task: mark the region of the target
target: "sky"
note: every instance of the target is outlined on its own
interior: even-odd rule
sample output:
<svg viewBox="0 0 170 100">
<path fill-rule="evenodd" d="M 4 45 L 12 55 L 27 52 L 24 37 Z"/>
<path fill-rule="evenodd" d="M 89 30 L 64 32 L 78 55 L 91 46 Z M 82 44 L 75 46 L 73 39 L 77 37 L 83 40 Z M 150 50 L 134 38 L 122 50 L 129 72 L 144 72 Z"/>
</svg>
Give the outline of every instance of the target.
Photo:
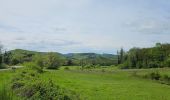
<svg viewBox="0 0 170 100">
<path fill-rule="evenodd" d="M 115 54 L 117 50 L 122 47 L 127 50 L 133 47 L 149 47 L 154 46 L 156 42 L 165 43 L 170 43 L 170 0 L 0 0 L 0 42 L 7 50 L 18 49 L 16 48 L 23 49 L 39 51 L 53 51 L 63 53 L 93 52 L 98 53 L 111 53 Z"/>
</svg>

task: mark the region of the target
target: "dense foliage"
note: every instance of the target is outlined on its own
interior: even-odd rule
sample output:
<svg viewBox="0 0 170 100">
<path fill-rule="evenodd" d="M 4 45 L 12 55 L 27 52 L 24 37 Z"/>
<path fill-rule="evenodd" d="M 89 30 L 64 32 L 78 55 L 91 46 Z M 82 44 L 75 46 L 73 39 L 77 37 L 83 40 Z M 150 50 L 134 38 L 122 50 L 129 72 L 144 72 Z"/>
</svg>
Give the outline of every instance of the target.
<svg viewBox="0 0 170 100">
<path fill-rule="evenodd" d="M 109 65 L 113 65 L 117 64 L 117 57 L 116 55 L 108 54 L 103 54 L 87 53 L 69 53 L 71 54 L 67 54 L 65 55 L 68 60 L 67 61 L 66 65 L 82 65 L 80 66 L 89 65 L 101 65 L 105 66 Z"/>
<path fill-rule="evenodd" d="M 74 92 L 60 87 L 60 86 L 55 85 L 52 80 L 45 81 L 39 78 L 40 74 L 43 74 L 36 71 L 38 70 L 36 70 L 31 68 L 27 66 L 27 67 L 19 71 L 12 80 L 12 82 L 11 87 L 14 92 L 23 99 L 30 100 L 78 100 L 80 99 L 78 95 Z M 33 67 L 35 67 L 34 65 Z"/>
<path fill-rule="evenodd" d="M 117 64 L 117 57 L 116 55 L 108 54 L 104 54 L 86 53 L 78 53 L 62 54 L 55 52 L 38 52 L 25 50 L 19 49 L 15 49 L 17 50 L 12 50 L 4 53 L 6 56 L 5 60 L 6 64 L 11 65 L 24 64 L 22 63 L 29 62 L 34 62 L 38 64 L 40 66 L 48 68 L 57 68 L 57 66 L 64 65 L 70 66 L 73 65 L 84 65 L 82 64 L 89 65 L 113 65 Z M 55 63 L 54 61 L 55 59 Z"/>
<path fill-rule="evenodd" d="M 127 53 L 124 53 L 123 58 L 120 59 L 123 59 L 123 61 L 120 65 L 121 68 L 151 68 L 166 67 L 170 67 L 170 44 L 163 44 L 157 43 L 155 47 L 149 48 L 134 48 L 130 49 Z"/>
</svg>

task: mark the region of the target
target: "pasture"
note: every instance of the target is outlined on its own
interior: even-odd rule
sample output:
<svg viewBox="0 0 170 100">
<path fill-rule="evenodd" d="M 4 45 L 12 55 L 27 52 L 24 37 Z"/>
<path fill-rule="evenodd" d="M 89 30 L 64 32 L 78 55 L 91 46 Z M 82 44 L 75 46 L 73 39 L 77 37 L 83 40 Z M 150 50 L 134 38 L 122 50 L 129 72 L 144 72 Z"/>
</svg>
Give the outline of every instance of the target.
<svg viewBox="0 0 170 100">
<path fill-rule="evenodd" d="M 138 69 L 122 70 L 118 69 L 110 70 L 113 68 L 104 68 L 106 70 L 102 72 L 103 68 L 100 69 L 81 70 L 77 67 L 75 66 L 73 67 L 72 67 L 68 70 L 64 70 L 64 67 L 59 70 L 46 70 L 40 77 L 41 79 L 46 81 L 51 80 L 57 85 L 58 85 L 69 90 L 76 91 L 74 92 L 78 93 L 81 98 L 81 99 L 90 100 L 169 100 L 170 98 L 170 87 L 169 85 L 161 84 L 160 83 L 153 80 L 146 79 L 135 77 L 132 75 L 134 72 L 138 73 L 143 74 L 157 70 L 163 74 L 166 73 L 170 73 L 170 70 L 168 69 Z M 12 76 L 16 73 L 15 72 L 9 71 L 4 71 L 0 72 L 0 80 L 1 78 L 0 86 L 0 90 L 3 90 L 3 86 L 7 87 L 9 88 Z M 13 98 L 15 100 L 16 96 L 12 94 Z M 13 93 L 9 91 L 8 91 L 8 93 Z"/>
</svg>

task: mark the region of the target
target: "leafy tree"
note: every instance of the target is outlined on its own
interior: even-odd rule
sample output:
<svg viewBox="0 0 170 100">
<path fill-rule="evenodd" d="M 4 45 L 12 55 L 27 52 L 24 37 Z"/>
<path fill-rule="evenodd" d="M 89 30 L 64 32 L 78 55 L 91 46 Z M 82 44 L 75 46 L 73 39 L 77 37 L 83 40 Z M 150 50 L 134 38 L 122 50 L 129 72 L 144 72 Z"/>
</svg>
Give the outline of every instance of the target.
<svg viewBox="0 0 170 100">
<path fill-rule="evenodd" d="M 58 55 L 55 53 L 51 52 L 47 54 L 45 60 L 45 64 L 48 69 L 57 69 L 61 66 L 59 65 L 62 65 L 63 61 L 63 59 Z"/>
<path fill-rule="evenodd" d="M 170 52 L 170 44 L 164 44 L 158 43 L 154 46 L 156 47 L 146 48 L 133 48 L 128 51 L 125 55 L 122 56 L 124 56 L 124 60 L 123 63 L 126 63 L 126 68 L 128 65 L 128 68 L 154 68 L 170 66 L 170 62 L 169 58 Z M 119 55 L 120 63 L 121 61 L 121 52 Z"/>
<path fill-rule="evenodd" d="M 118 60 L 118 64 L 122 64 L 124 61 L 124 53 L 125 53 L 123 49 L 124 48 L 121 48 L 119 53 L 119 51 L 117 51 Z"/>
<path fill-rule="evenodd" d="M 43 56 L 44 55 L 38 54 L 36 54 L 33 58 L 33 62 L 36 62 L 34 63 L 42 69 L 45 67 L 45 60 Z"/>
<path fill-rule="evenodd" d="M 70 60 L 67 60 L 67 64 L 65 65 L 69 66 L 73 65 L 73 63 L 72 59 L 68 59 Z"/>
<path fill-rule="evenodd" d="M 5 53 L 3 55 L 3 59 L 4 63 L 9 65 L 10 64 L 11 54 L 10 52 L 5 51 Z"/>
</svg>

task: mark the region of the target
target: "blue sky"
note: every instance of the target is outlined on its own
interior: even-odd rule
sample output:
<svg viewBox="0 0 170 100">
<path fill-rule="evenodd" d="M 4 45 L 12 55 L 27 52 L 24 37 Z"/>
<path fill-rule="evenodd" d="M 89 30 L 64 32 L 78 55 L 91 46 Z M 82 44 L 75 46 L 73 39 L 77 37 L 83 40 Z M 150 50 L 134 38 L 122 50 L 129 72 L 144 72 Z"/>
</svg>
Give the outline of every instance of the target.
<svg viewBox="0 0 170 100">
<path fill-rule="evenodd" d="M 133 47 L 148 47 L 153 46 L 157 42 L 166 43 L 170 43 L 170 0 L 0 0 L 0 40 L 4 47 L 9 50 L 18 48 L 31 50 L 44 51 L 57 51 L 62 53 L 77 52 L 85 52 L 108 53 L 116 53 L 116 50 L 122 47 L 127 50 Z"/>
</svg>

